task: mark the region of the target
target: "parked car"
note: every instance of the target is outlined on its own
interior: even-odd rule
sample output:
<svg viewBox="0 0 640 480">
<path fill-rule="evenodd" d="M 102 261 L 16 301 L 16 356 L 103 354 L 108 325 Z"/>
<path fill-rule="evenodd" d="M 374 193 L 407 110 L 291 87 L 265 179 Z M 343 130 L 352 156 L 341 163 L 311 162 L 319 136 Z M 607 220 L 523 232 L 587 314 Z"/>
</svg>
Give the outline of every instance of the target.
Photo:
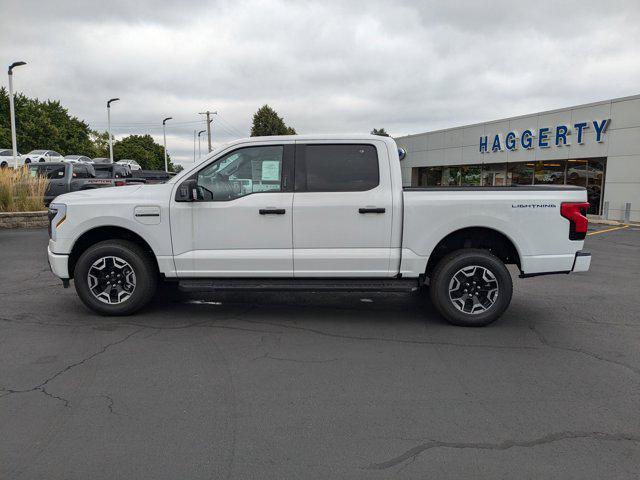
<svg viewBox="0 0 640 480">
<path fill-rule="evenodd" d="M 131 169 L 132 171 L 141 170 L 141 166 L 139 165 L 137 161 L 129 159 L 122 159 L 115 163 L 117 163 L 123 165 L 128 165 Z"/>
<path fill-rule="evenodd" d="M 512 298 L 512 278 L 505 264 L 515 264 L 523 276 L 588 271 L 591 255 L 582 251 L 588 223 L 584 214 L 588 204 L 584 187 L 547 185 L 507 187 L 403 188 L 398 149 L 392 138 L 366 135 L 338 136 L 263 137 L 238 140 L 224 146 L 205 161 L 186 170 L 164 184 L 123 187 L 117 201 L 107 189 L 61 195 L 50 207 L 51 237 L 47 253 L 52 270 L 67 286 L 72 278 L 81 301 L 96 312 L 108 315 L 131 314 L 151 301 L 159 278 L 176 282 L 183 291 L 196 292 L 249 289 L 327 290 L 332 291 L 413 291 L 428 285 L 434 307 L 453 325 L 483 326 L 497 319 L 507 308 Z"/>
<path fill-rule="evenodd" d="M 90 164 L 94 162 L 89 157 L 81 155 L 68 155 L 64 157 L 64 161 L 73 162 L 86 163 Z"/>
<path fill-rule="evenodd" d="M 14 166 L 13 150 L 11 149 L 0 149 L 0 168 L 5 168 Z M 18 165 L 24 164 L 24 159 L 22 155 L 18 151 L 18 158 L 17 156 Z"/>
<path fill-rule="evenodd" d="M 40 175 L 46 177 L 49 181 L 45 195 L 45 204 L 49 204 L 56 196 L 66 193 L 114 186 L 118 187 L 126 185 L 130 180 L 134 183 L 143 183 L 143 180 L 135 180 L 128 177 L 105 175 L 100 172 L 96 172 L 92 164 L 77 162 L 48 162 L 27 165 L 32 175 Z M 121 169 L 125 169 L 127 167 L 117 166 Z"/>
<path fill-rule="evenodd" d="M 112 163 L 110 159 L 111 158 L 101 157 L 97 157 L 92 160 L 94 164 L 110 164 Z"/>
<path fill-rule="evenodd" d="M 27 165 L 31 174 L 45 177 L 49 180 L 45 195 L 45 204 L 49 204 L 55 197 L 64 193 L 86 190 L 104 187 L 109 187 L 115 184 L 110 180 L 97 179 L 94 172 L 93 167 L 89 164 L 65 162 L 48 162 L 44 163 L 40 163 Z"/>
<path fill-rule="evenodd" d="M 55 151 L 51 150 L 34 150 L 25 155 L 25 164 L 31 163 L 44 162 L 59 162 L 64 161 L 64 157 L 59 153 Z"/>
</svg>

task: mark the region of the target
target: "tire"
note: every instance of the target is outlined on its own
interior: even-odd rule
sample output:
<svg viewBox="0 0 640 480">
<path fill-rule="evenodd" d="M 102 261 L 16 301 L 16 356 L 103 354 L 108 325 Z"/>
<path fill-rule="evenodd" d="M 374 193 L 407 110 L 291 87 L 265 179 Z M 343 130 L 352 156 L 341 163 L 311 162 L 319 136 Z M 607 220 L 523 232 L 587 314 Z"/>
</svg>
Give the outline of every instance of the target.
<svg viewBox="0 0 640 480">
<path fill-rule="evenodd" d="M 7 168 L 8 167 L 8 163 L 6 161 L 2 161 L 0 164 L 0 168 L 3 169 Z"/>
<path fill-rule="evenodd" d="M 31 160 L 27 158 L 24 162 L 24 164 L 30 164 L 31 162 Z"/>
<path fill-rule="evenodd" d="M 102 315 L 113 316 L 129 315 L 137 311 L 146 305 L 154 295 L 158 281 L 154 259 L 137 244 L 126 240 L 108 240 L 93 245 L 81 254 L 75 266 L 74 273 L 74 285 L 81 300 L 90 309 Z"/>
<path fill-rule="evenodd" d="M 510 304 L 513 288 L 511 275 L 502 261 L 486 250 L 476 249 L 461 249 L 453 252 L 445 256 L 437 265 L 431 278 L 430 287 L 430 296 L 435 307 L 442 316 L 450 323 L 457 326 L 478 327 L 487 325 L 498 319 L 504 312 Z M 468 291 L 477 294 L 472 296 Z"/>
</svg>

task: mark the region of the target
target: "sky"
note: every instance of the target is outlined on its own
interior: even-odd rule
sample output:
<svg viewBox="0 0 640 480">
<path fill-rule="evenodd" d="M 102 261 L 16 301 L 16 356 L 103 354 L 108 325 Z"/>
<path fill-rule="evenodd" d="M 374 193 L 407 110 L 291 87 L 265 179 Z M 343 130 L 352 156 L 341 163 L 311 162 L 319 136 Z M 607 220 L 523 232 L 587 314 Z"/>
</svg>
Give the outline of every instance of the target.
<svg viewBox="0 0 640 480">
<path fill-rule="evenodd" d="M 193 160 L 193 131 L 206 128 L 200 111 L 213 110 L 213 146 L 249 135 L 253 113 L 266 102 L 300 133 L 366 133 L 381 126 L 395 137 L 640 93 L 640 1 L 540 1 L 536 2 L 428 0 L 221 1 L 135 0 L 0 0 L 0 65 L 23 59 L 29 64 L 14 71 L 14 88 L 30 97 L 57 99 L 75 116 L 88 122 L 93 129 L 106 130 L 106 100 L 115 97 L 122 99 L 112 105 L 112 132 L 118 138 L 131 134 L 150 134 L 162 143 L 162 118 L 173 117 L 167 124 L 167 148 L 174 161 L 187 164 Z M 206 151 L 206 135 L 202 136 L 202 153 Z M 0 83 L 6 86 L 6 73 Z"/>
</svg>

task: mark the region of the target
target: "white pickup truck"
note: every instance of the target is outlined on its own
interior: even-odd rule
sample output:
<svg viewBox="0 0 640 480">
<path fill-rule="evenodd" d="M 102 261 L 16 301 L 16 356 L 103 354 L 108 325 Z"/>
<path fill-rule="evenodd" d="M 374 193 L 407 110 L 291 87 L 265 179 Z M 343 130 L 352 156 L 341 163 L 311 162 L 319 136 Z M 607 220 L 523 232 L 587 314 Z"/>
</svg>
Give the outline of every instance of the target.
<svg viewBox="0 0 640 480">
<path fill-rule="evenodd" d="M 523 277 L 554 273 L 586 272 L 589 268 L 591 255 L 582 251 L 587 225 L 587 194 L 584 188 L 565 186 L 512 187 L 402 188 L 400 152 L 392 138 L 365 135 L 260 137 L 237 140 L 212 153 L 206 160 L 188 169 L 165 184 L 131 186 L 70 193 L 58 196 L 50 206 L 50 239 L 47 256 L 53 273 L 67 286 L 72 278 L 79 296 L 90 309 L 105 315 L 125 315 L 135 312 L 150 301 L 160 280 L 178 282 L 180 290 L 193 292 L 247 289 L 378 291 L 412 291 L 428 285 L 434 306 L 451 323 L 468 326 L 483 326 L 497 319 L 509 305 L 512 294 L 512 279 L 506 264 L 515 264 Z"/>
</svg>

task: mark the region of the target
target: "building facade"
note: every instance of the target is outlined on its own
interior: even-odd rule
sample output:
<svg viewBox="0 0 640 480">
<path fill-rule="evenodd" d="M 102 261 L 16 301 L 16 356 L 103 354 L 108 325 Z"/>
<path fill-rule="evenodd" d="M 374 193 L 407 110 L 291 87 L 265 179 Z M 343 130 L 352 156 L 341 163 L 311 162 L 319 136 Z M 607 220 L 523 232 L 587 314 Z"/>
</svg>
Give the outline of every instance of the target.
<svg viewBox="0 0 640 480">
<path fill-rule="evenodd" d="M 580 185 L 587 188 L 590 206 L 589 213 L 613 220 L 640 221 L 640 95 L 577 106 L 499 120 L 396 138 L 397 144 L 408 152 L 402 163 L 403 183 L 407 186 L 496 186 L 554 184 Z"/>
</svg>

